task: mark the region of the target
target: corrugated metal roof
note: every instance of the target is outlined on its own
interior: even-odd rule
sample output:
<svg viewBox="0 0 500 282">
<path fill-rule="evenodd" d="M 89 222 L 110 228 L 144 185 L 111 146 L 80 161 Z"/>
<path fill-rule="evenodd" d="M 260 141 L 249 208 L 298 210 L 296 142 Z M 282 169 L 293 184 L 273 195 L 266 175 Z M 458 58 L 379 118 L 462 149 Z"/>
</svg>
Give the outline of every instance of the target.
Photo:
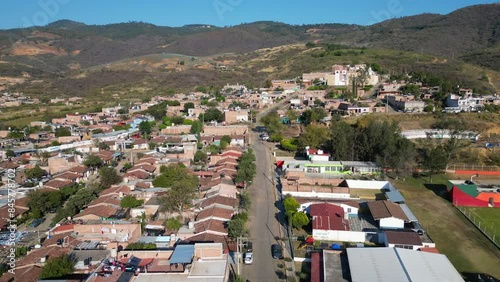
<svg viewBox="0 0 500 282">
<path fill-rule="evenodd" d="M 385 194 L 389 201 L 396 203 L 400 202 L 402 203 L 406 201 L 400 192 L 396 190 L 397 191 L 393 191 L 387 192 Z"/>
<path fill-rule="evenodd" d="M 403 211 L 411 223 L 412 222 L 418 222 L 418 220 L 414 214 L 412 212 L 409 207 L 405 204 L 400 204 L 400 206 Z"/>
<path fill-rule="evenodd" d="M 349 262 L 349 266 L 353 282 L 364 281 L 383 282 L 424 281 L 443 281 L 460 282 L 464 281 L 463 279 L 445 255 L 422 252 L 397 248 L 348 248 L 347 251 Z"/>
<path fill-rule="evenodd" d="M 191 263 L 192 259 L 194 255 L 195 246 L 193 245 L 177 245 L 170 259 L 170 264 L 181 263 Z"/>
</svg>

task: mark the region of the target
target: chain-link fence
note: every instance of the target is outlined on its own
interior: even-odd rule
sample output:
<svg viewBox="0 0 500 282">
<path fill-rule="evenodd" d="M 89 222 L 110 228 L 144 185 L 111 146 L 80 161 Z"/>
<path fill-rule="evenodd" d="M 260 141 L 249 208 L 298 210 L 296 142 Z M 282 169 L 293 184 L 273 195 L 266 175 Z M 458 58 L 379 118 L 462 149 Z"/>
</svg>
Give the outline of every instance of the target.
<svg viewBox="0 0 500 282">
<path fill-rule="evenodd" d="M 465 216 L 493 243 L 496 247 L 500 249 L 500 234 L 497 234 L 495 226 L 495 222 L 489 222 L 480 217 L 468 208 L 456 206 L 457 209 Z"/>
</svg>

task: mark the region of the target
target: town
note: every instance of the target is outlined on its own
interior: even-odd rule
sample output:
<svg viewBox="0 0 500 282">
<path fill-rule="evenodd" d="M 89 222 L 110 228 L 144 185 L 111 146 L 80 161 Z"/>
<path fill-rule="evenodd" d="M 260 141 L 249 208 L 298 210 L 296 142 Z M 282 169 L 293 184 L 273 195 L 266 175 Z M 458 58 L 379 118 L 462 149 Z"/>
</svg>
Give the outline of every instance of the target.
<svg viewBox="0 0 500 282">
<path fill-rule="evenodd" d="M 456 169 L 438 159 L 440 147 L 428 149 L 429 158 L 418 167 L 410 163 L 412 143 L 431 139 L 476 142 L 480 137 L 479 132 L 468 128 L 460 131 L 448 126 L 398 132 L 390 125 L 367 121 L 372 131 L 352 127 L 343 121 L 353 117 L 431 115 L 496 111 L 500 106 L 500 97 L 483 95 L 461 87 L 444 90 L 410 75 L 397 79 L 381 73 L 378 65 L 358 64 L 354 65 L 333 65 L 330 72 L 304 73 L 301 77 L 269 81 L 265 88 L 251 89 L 242 84 L 224 85 L 218 92 L 201 91 L 127 102 L 87 113 L 72 113 L 46 121 L 34 121 L 25 126 L 0 131 L 2 182 L 1 228 L 5 270 L 1 281 L 39 281 L 62 271 L 79 281 L 271 281 L 278 280 L 294 281 L 466 281 L 433 239 L 434 234 L 412 210 L 416 200 L 410 192 L 398 190 L 400 179 L 420 171 L 428 172 L 431 178 L 445 172 L 456 177 L 446 182 L 443 197 L 473 223 L 481 218 L 471 217 L 470 206 L 494 210 L 500 206 L 500 182 L 483 185 L 475 181 L 482 169 Z M 18 93 L 3 93 L 1 108 L 41 102 Z M 498 247 L 498 225 L 482 226 L 480 222 L 475 232 Z M 84 98 L 53 99 L 47 103 L 81 103 Z M 350 142 L 350 134 L 370 140 L 371 146 Z M 375 137 L 377 126 L 385 137 Z M 331 127 L 334 137 L 325 137 Z M 8 255 L 14 249 L 15 259 L 11 260 Z M 483 173 L 498 176 L 497 170 Z M 391 140 L 395 141 L 393 151 L 389 151 Z"/>
</svg>

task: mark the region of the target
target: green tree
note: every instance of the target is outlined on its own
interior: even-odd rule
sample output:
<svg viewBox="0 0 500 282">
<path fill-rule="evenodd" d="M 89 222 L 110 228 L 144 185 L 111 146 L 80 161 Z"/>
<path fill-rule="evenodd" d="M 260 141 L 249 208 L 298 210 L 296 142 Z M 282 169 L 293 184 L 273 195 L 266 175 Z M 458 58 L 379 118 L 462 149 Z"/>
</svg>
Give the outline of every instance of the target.
<svg viewBox="0 0 500 282">
<path fill-rule="evenodd" d="M 187 113 L 188 113 L 189 108 L 190 109 L 194 109 L 195 107 L 194 103 L 192 102 L 188 102 L 184 104 L 184 112 Z"/>
<path fill-rule="evenodd" d="M 206 153 L 202 151 L 197 151 L 194 156 L 194 161 L 195 163 L 199 163 L 201 162 L 206 163 L 208 159 L 208 157 Z"/>
<path fill-rule="evenodd" d="M 331 134 L 330 145 L 331 155 L 333 159 L 338 161 L 343 160 L 352 160 L 352 151 L 354 148 L 355 134 L 354 130 L 352 126 L 343 121 L 339 121 L 334 123 L 331 127 Z"/>
<path fill-rule="evenodd" d="M 22 131 L 17 130 L 13 130 L 8 133 L 7 137 L 11 139 L 16 139 L 21 140 L 19 139 L 24 139 L 25 135 L 26 134 Z"/>
<path fill-rule="evenodd" d="M 299 117 L 299 113 L 295 110 L 290 109 L 288 110 L 287 110 L 286 114 L 285 114 L 288 118 L 292 123 L 296 121 L 297 121 L 298 117 Z"/>
<path fill-rule="evenodd" d="M 74 266 L 76 262 L 74 258 L 67 255 L 62 256 L 49 259 L 42 268 L 40 274 L 39 279 L 52 279 L 61 277 L 65 276 L 74 272 Z"/>
<path fill-rule="evenodd" d="M 266 129 L 270 136 L 274 135 L 275 134 L 281 134 L 284 129 L 284 125 L 281 123 L 281 119 L 277 111 L 275 110 L 272 111 L 266 115 L 260 120 L 262 124 L 266 127 Z"/>
<path fill-rule="evenodd" d="M 135 197 L 131 195 L 127 195 L 122 198 L 120 205 L 123 208 L 133 208 L 141 206 L 144 202 L 144 200 L 140 200 Z"/>
<path fill-rule="evenodd" d="M 239 218 L 235 219 L 231 219 L 231 220 L 227 222 L 228 233 L 229 237 L 234 238 L 232 239 L 237 238 L 243 236 L 247 236 L 248 232 L 245 226 L 245 222 L 242 219 Z"/>
<path fill-rule="evenodd" d="M 251 182 L 253 179 L 256 173 L 255 155 L 253 154 L 253 150 L 249 147 L 248 151 L 244 152 L 238 161 L 238 169 L 235 177 L 235 181 L 238 182 Z"/>
<path fill-rule="evenodd" d="M 221 138 L 221 142 L 225 142 L 226 144 L 230 144 L 232 140 L 233 139 L 229 136 L 227 135 L 225 135 Z"/>
<path fill-rule="evenodd" d="M 149 107 L 146 112 L 157 120 L 163 120 L 161 119 L 165 116 L 166 112 L 167 103 L 163 102 L 162 103 Z"/>
<path fill-rule="evenodd" d="M 97 168 L 103 165 L 103 160 L 97 156 L 93 155 L 94 154 L 89 154 L 84 161 L 83 164 L 88 167 L 93 168 Z"/>
<path fill-rule="evenodd" d="M 286 195 L 284 200 L 283 201 L 284 208 L 285 210 L 285 214 L 289 217 L 290 217 L 295 213 L 296 213 L 300 205 L 297 201 L 297 200 L 290 196 L 291 195 Z"/>
<path fill-rule="evenodd" d="M 120 183 L 122 180 L 122 178 L 116 171 L 113 167 L 103 167 L 99 169 L 100 185 L 104 188 L 108 188 L 112 185 Z"/>
<path fill-rule="evenodd" d="M 151 123 L 147 121 L 144 121 L 139 124 L 139 130 L 143 136 L 147 136 L 151 134 L 152 130 L 152 125 Z"/>
<path fill-rule="evenodd" d="M 251 206 L 251 198 L 248 192 L 246 190 L 238 195 L 239 197 L 239 205 L 240 209 L 247 210 L 249 210 Z"/>
<path fill-rule="evenodd" d="M 445 147 L 441 146 L 437 146 L 433 147 L 429 146 L 423 149 L 420 165 L 429 175 L 431 183 L 432 181 L 432 176 L 441 173 L 445 170 L 448 163 L 448 153 Z"/>
<path fill-rule="evenodd" d="M 190 185 L 189 181 L 184 180 L 182 181 L 173 183 L 163 197 L 160 198 L 161 209 L 165 211 L 176 211 L 180 213 L 187 207 L 191 206 L 197 188 Z"/>
<path fill-rule="evenodd" d="M 197 177 L 189 173 L 188 169 L 180 163 L 178 164 L 172 164 L 168 166 L 160 166 L 160 175 L 156 177 L 152 184 L 156 187 L 162 187 L 166 188 L 171 187 L 175 183 L 179 182 L 183 182 L 191 188 L 198 188 L 199 181 Z"/>
<path fill-rule="evenodd" d="M 55 130 L 55 135 L 56 137 L 71 136 L 71 132 L 69 128 L 64 127 L 60 127 Z"/>
<path fill-rule="evenodd" d="M 280 141 L 280 145 L 282 149 L 288 151 L 293 152 L 297 151 L 298 147 L 298 142 L 296 138 L 291 138 L 293 139 L 283 139 Z"/>
<path fill-rule="evenodd" d="M 292 224 L 295 228 L 299 229 L 308 224 L 309 224 L 309 217 L 303 212 L 297 212 L 293 214 L 292 219 Z"/>
<path fill-rule="evenodd" d="M 169 231 L 178 231 L 182 226 L 182 224 L 178 219 L 174 218 L 167 218 L 169 219 L 165 220 L 164 225 Z"/>
<path fill-rule="evenodd" d="M 25 177 L 28 179 L 39 179 L 46 175 L 47 173 L 46 171 L 42 169 L 39 165 L 36 165 L 36 166 L 30 169 L 27 169 L 25 172 Z"/>
<path fill-rule="evenodd" d="M 6 156 L 9 157 L 14 157 L 15 155 L 14 151 L 10 149 L 6 150 Z"/>
<path fill-rule="evenodd" d="M 318 149 L 323 147 L 327 142 L 330 138 L 330 133 L 327 127 L 321 125 L 311 124 L 308 126 L 306 126 L 305 130 L 298 139 L 298 145 L 299 149 L 303 149 L 307 146 Z"/>
<path fill-rule="evenodd" d="M 180 116 L 174 116 L 170 118 L 171 122 L 176 125 L 180 125 L 184 123 L 184 117 Z"/>
<path fill-rule="evenodd" d="M 199 135 L 203 130 L 203 123 L 202 125 L 201 121 L 194 121 L 191 125 L 190 133 L 192 134 L 196 134 L 198 138 L 199 136 Z"/>
<path fill-rule="evenodd" d="M 301 117 L 301 121 L 305 124 L 308 125 L 312 123 L 318 122 L 327 116 L 327 115 L 326 111 L 322 108 L 312 108 L 314 109 L 307 110 L 303 113 Z"/>
<path fill-rule="evenodd" d="M 224 115 L 221 111 L 217 109 L 212 107 L 212 108 L 207 109 L 204 114 L 204 120 L 208 122 L 210 121 L 214 121 L 221 122 L 224 120 Z"/>
</svg>

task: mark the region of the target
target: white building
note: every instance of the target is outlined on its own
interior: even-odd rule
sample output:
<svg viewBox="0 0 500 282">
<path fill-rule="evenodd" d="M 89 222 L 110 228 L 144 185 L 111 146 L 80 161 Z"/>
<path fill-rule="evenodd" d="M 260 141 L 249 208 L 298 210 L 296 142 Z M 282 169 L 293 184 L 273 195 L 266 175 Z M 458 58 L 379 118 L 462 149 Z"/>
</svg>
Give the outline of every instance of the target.
<svg viewBox="0 0 500 282">
<path fill-rule="evenodd" d="M 368 206 L 371 213 L 374 219 L 379 222 L 379 227 L 382 229 L 403 229 L 405 222 L 409 222 L 408 218 L 404 212 L 398 204 L 387 201 L 375 201 L 373 202 L 368 202 Z"/>
<path fill-rule="evenodd" d="M 461 282 L 464 280 L 445 255 L 409 250 L 398 248 L 347 248 L 347 253 L 352 282 L 363 282 L 367 281 L 376 282 L 381 282 L 438 281 Z"/>
</svg>

